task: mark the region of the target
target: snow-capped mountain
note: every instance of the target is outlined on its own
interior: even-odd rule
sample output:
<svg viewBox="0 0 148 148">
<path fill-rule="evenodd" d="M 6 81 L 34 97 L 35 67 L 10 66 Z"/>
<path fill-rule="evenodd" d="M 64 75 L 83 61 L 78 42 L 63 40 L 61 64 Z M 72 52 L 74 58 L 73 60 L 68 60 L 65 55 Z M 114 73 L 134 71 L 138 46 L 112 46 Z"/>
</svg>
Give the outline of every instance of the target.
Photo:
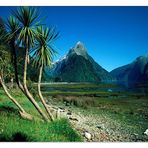
<svg viewBox="0 0 148 148">
<path fill-rule="evenodd" d="M 75 46 L 69 50 L 68 54 L 67 54 L 62 58 L 57 61 L 53 64 L 52 68 L 47 68 L 46 71 L 47 79 L 52 79 L 53 81 L 66 82 L 95 82 L 106 81 L 110 81 L 114 79 L 109 73 L 98 64 L 94 61 L 92 57 L 88 55 L 87 50 L 84 45 L 84 44 L 79 41 L 80 42 L 77 42 Z"/>
</svg>

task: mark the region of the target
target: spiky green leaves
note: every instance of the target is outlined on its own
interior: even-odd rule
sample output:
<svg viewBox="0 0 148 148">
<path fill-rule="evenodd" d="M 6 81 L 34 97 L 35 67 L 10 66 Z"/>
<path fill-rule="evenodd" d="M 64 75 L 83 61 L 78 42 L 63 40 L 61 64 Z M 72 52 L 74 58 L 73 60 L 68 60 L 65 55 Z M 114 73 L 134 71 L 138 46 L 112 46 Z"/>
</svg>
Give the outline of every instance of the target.
<svg viewBox="0 0 148 148">
<path fill-rule="evenodd" d="M 13 40 L 18 43 L 26 49 L 28 49 L 29 53 L 31 53 L 31 54 L 33 58 L 33 63 L 35 67 L 39 67 L 42 65 L 44 66 L 42 67 L 49 66 L 50 66 L 54 56 L 56 53 L 55 49 L 53 45 L 54 41 L 56 40 L 59 35 L 59 33 L 57 32 L 55 27 L 51 27 L 49 28 L 41 26 L 40 27 L 39 14 L 36 8 L 34 7 L 19 7 L 18 9 L 12 12 L 13 17 L 12 15 L 7 21 L 7 26 L 9 29 L 9 39 L 10 41 L 13 37 Z"/>
<path fill-rule="evenodd" d="M 37 33 L 36 44 L 36 48 L 34 48 L 31 52 L 33 59 L 33 63 L 35 67 L 41 67 L 39 66 L 43 65 L 43 67 L 48 66 L 50 66 L 53 60 L 54 55 L 57 53 L 55 49 L 54 48 L 53 44 L 55 40 L 59 36 L 59 32 L 56 31 L 55 27 L 51 27 L 49 28 L 41 26 L 39 28 L 38 26 L 36 31 Z"/>
<path fill-rule="evenodd" d="M 20 26 L 19 22 L 18 21 L 15 17 L 11 16 L 7 19 L 7 23 L 6 24 L 8 28 L 9 32 L 15 33 L 19 30 Z"/>
<path fill-rule="evenodd" d="M 10 42 L 13 40 L 14 42 L 17 37 L 20 30 L 20 25 L 18 21 L 15 17 L 11 16 L 7 19 L 7 21 L 6 26 L 8 30 L 6 37 L 7 37 L 7 41 Z"/>
<path fill-rule="evenodd" d="M 38 19 L 39 15 L 37 9 L 33 7 L 20 7 L 15 11 L 13 11 L 13 14 L 15 18 L 19 21 L 20 25 L 20 30 L 19 34 L 18 39 L 25 47 L 29 48 L 34 46 L 35 38 L 36 36 L 35 29 L 39 24 Z"/>
</svg>

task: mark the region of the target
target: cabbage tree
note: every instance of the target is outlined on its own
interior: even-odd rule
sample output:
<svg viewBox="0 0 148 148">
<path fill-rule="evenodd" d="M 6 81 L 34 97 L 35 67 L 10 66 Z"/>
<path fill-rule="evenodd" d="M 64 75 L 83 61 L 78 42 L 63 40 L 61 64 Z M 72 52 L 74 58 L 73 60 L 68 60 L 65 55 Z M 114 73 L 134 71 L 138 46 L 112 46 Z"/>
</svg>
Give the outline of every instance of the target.
<svg viewBox="0 0 148 148">
<path fill-rule="evenodd" d="M 34 7 L 21 7 L 14 11 L 13 10 L 13 15 L 19 23 L 19 33 L 17 38 L 17 42 L 21 44 L 20 45 L 24 47 L 25 51 L 24 61 L 23 78 L 23 85 L 24 93 L 37 110 L 45 121 L 48 121 L 48 117 L 46 115 L 40 107 L 36 101 L 33 96 L 28 89 L 27 84 L 27 71 L 29 60 L 29 55 L 30 49 L 34 47 L 34 45 L 36 37 L 36 27 L 40 24 L 38 23 L 39 15 L 37 9 Z"/>
<path fill-rule="evenodd" d="M 49 28 L 41 26 L 39 27 L 37 27 L 37 39 L 35 49 L 34 47 L 31 51 L 33 61 L 33 65 L 39 69 L 38 87 L 38 94 L 42 103 L 44 106 L 50 118 L 50 120 L 54 120 L 53 116 L 50 111 L 45 101 L 41 92 L 41 84 L 42 74 L 44 70 L 47 66 L 51 66 L 51 64 L 53 60 L 54 55 L 57 53 L 53 45 L 53 44 L 55 40 L 59 35 L 59 34 L 54 27 Z"/>
</svg>

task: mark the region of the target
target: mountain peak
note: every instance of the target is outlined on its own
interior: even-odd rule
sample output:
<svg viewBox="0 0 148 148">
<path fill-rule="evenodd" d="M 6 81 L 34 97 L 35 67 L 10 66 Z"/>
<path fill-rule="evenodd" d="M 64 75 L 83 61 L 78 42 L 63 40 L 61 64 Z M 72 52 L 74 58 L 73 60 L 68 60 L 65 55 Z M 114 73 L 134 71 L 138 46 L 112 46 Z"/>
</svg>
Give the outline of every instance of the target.
<svg viewBox="0 0 148 148">
<path fill-rule="evenodd" d="M 113 79 L 113 78 L 107 71 L 94 61 L 92 57 L 88 54 L 85 47 L 83 43 L 79 41 L 79 42 L 76 43 L 63 58 L 54 64 L 51 68 L 46 70 L 46 73 L 49 78 L 56 82 L 93 82 L 108 81 L 112 81 Z"/>
<path fill-rule="evenodd" d="M 87 55 L 87 50 L 82 42 L 78 41 L 74 47 L 70 50 L 70 53 L 74 53 L 78 55 L 82 56 L 86 59 L 88 59 L 88 55 L 87 57 L 88 53 Z"/>
<path fill-rule="evenodd" d="M 148 54 L 145 54 L 145 55 L 137 57 L 135 61 L 136 62 L 140 61 L 138 62 L 145 62 L 143 61 L 147 62 L 148 60 Z"/>
<path fill-rule="evenodd" d="M 83 43 L 80 41 L 78 41 L 75 46 L 75 48 L 79 48 L 84 49 L 85 48 Z"/>
<path fill-rule="evenodd" d="M 78 41 L 75 46 L 74 49 L 78 51 L 85 51 L 86 53 L 86 49 L 83 43 L 79 41 Z"/>
</svg>

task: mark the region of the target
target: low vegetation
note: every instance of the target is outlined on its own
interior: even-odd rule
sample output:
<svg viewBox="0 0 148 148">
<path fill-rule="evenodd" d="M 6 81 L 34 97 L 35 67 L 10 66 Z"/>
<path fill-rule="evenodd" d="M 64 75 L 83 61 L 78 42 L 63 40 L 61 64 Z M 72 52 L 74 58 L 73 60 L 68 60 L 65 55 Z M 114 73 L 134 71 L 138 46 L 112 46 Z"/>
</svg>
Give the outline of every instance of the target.
<svg viewBox="0 0 148 148">
<path fill-rule="evenodd" d="M 72 89 L 68 89 L 69 85 L 67 88 L 67 92 L 63 92 L 62 90 L 60 95 L 54 95 L 47 98 L 49 98 L 54 102 L 52 103 L 58 104 L 73 111 L 73 112 L 81 114 L 82 120 L 88 120 L 83 123 L 83 125 L 82 130 L 85 126 L 88 127 L 87 122 L 89 125 L 89 129 L 87 130 L 91 131 L 91 127 L 93 133 L 97 130 L 96 126 L 99 124 L 105 126 L 105 130 L 107 130 L 110 134 L 108 139 L 105 137 L 100 140 L 101 132 L 96 141 L 148 141 L 148 136 L 144 135 L 144 131 L 148 128 L 148 98 L 146 93 L 138 92 L 135 93 L 131 92 L 117 92 L 119 93 L 112 92 L 98 91 L 98 94 L 92 96 L 91 91 L 89 92 L 88 90 L 89 95 L 81 95 L 85 92 L 81 92 L 81 88 L 78 92 L 72 93 L 74 92 L 70 90 Z M 57 90 L 54 86 L 53 92 Z M 59 89 L 60 85 L 60 83 L 58 87 Z M 79 95 L 74 95 L 76 94 L 81 94 Z M 68 92 L 69 96 L 67 93 Z M 117 94 L 119 95 L 114 95 Z"/>
<path fill-rule="evenodd" d="M 31 121 L 25 120 L 20 117 L 18 113 L 18 110 L 12 102 L 8 100 L 6 96 L 4 94 L 3 90 L 0 89 L 0 122 L 1 120 L 0 127 L 0 141 L 31 141 L 36 142 L 34 141 L 51 142 L 55 142 L 55 141 L 59 142 L 63 142 L 68 141 L 68 142 L 81 141 L 80 137 L 75 130 L 73 130 L 68 120 L 63 118 L 62 119 L 58 119 L 53 122 L 49 123 L 40 121 L 40 117 L 37 112 L 34 108 L 32 104 L 28 101 L 22 93 L 17 90 L 12 90 L 17 100 L 25 107 L 28 112 L 34 114 L 32 115 L 36 116 L 36 120 Z"/>
</svg>

